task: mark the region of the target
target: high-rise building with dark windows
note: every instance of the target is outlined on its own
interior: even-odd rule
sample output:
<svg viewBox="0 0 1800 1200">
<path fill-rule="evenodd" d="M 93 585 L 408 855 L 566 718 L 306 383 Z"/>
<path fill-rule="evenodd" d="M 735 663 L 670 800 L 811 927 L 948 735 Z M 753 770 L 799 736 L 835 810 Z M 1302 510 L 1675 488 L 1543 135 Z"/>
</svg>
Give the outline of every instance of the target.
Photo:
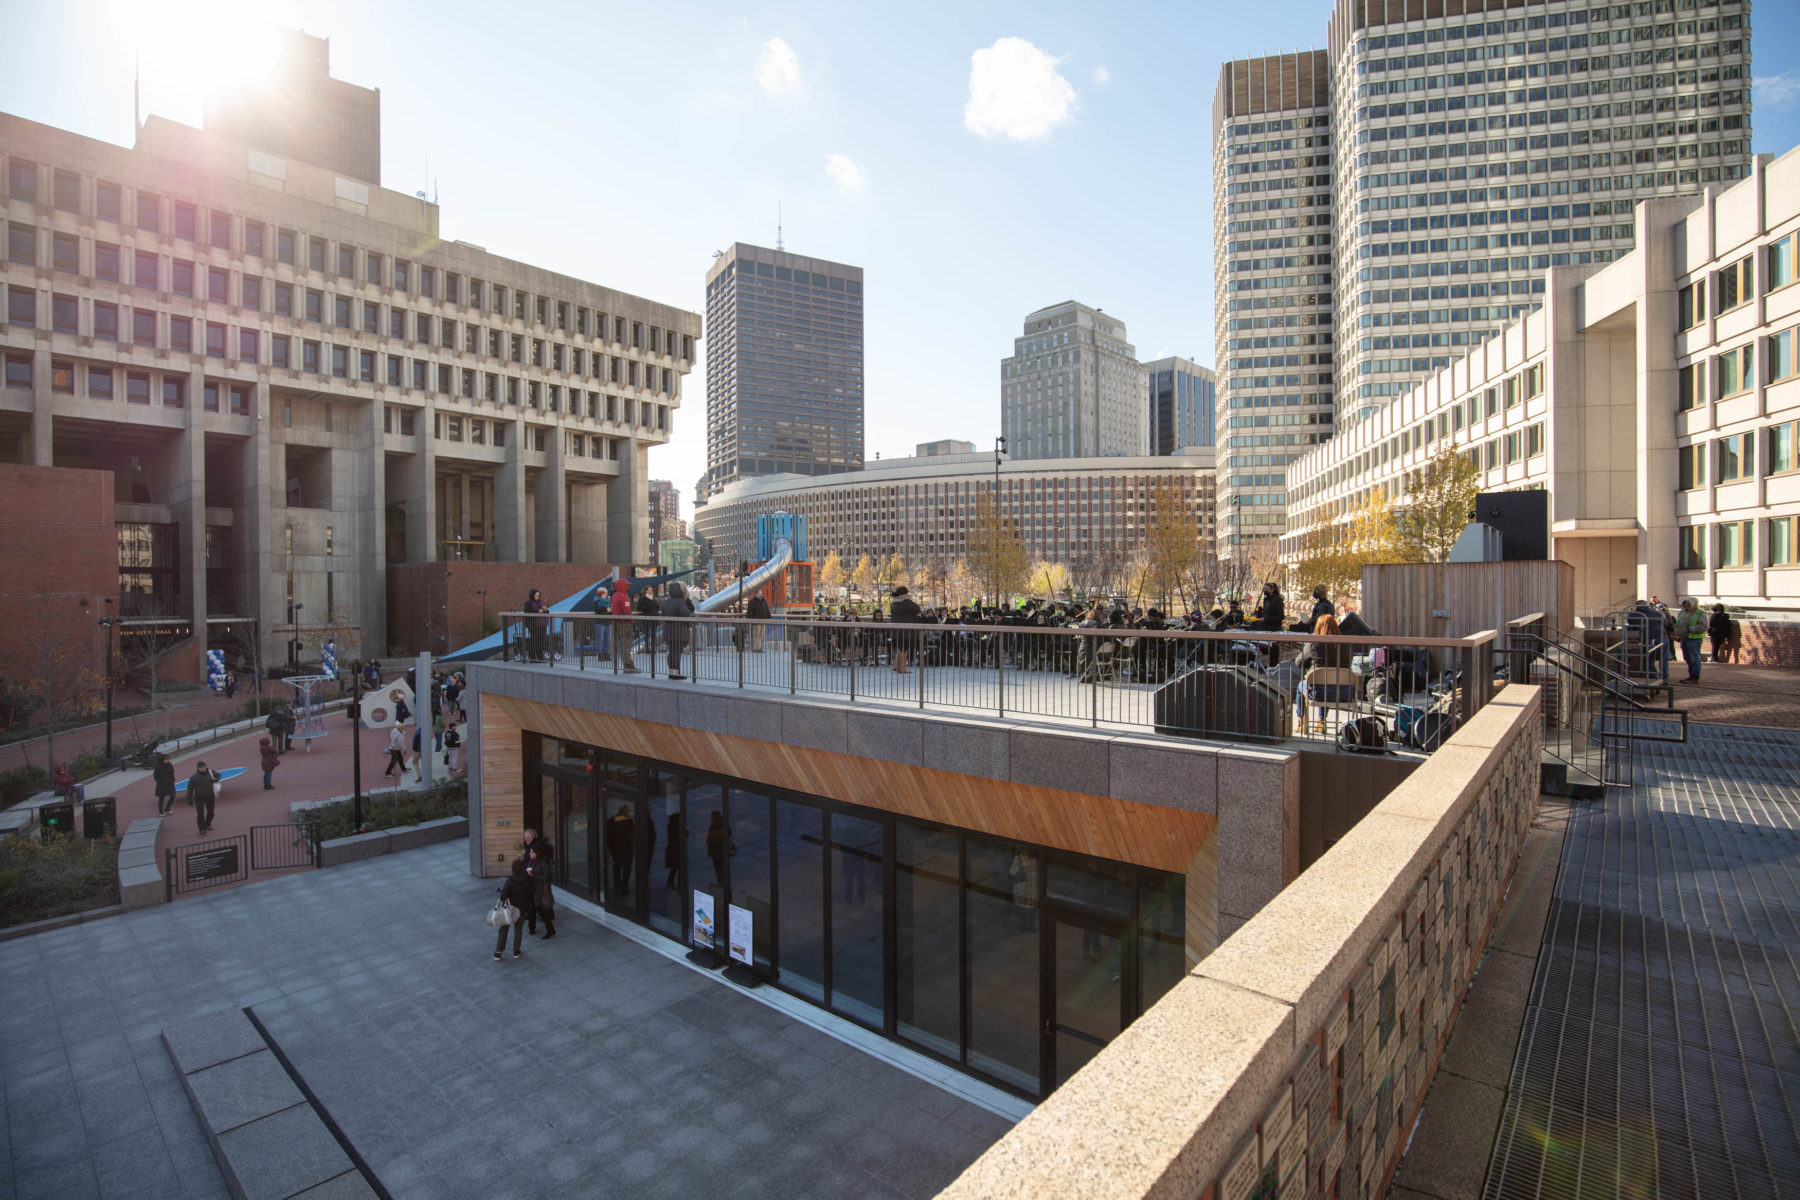
<svg viewBox="0 0 1800 1200">
<path fill-rule="evenodd" d="M 862 268 L 736 242 L 716 259 L 707 275 L 706 323 L 711 337 L 707 366 L 708 461 L 697 503 L 735 480 L 782 473 L 822 475 L 862 469 L 864 458 L 863 272 Z"/>
<path fill-rule="evenodd" d="M 1185 447 L 1215 445 L 1215 372 L 1186 358 L 1174 356 L 1144 364 L 1148 385 L 1149 452 L 1156 456 L 1174 455 Z"/>
</svg>

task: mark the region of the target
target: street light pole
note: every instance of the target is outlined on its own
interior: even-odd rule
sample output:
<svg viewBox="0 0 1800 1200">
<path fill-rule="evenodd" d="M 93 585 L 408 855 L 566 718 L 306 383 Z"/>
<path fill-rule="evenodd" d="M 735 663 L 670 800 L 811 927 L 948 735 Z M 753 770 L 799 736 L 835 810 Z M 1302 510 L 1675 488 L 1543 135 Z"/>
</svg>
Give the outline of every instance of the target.
<svg viewBox="0 0 1800 1200">
<path fill-rule="evenodd" d="M 361 832 L 362 798 L 360 759 L 360 702 L 362 698 L 362 673 L 358 670 L 354 675 L 352 704 L 351 708 L 353 753 L 352 758 L 353 782 L 353 832 Z"/>
<path fill-rule="evenodd" d="M 1002 605 L 998 593 L 999 582 L 998 575 L 997 545 L 1001 524 L 1000 477 L 1002 461 L 1006 450 L 1006 438 L 1002 435 L 995 438 L 994 463 L 995 469 L 993 502 L 994 512 L 994 533 L 996 540 L 993 565 L 995 573 L 990 580 L 993 596 L 993 602 L 996 610 Z"/>
<path fill-rule="evenodd" d="M 113 753 L 114 672 L 113 667 L 113 628 L 119 618 L 113 616 L 98 618 L 96 623 L 105 627 L 106 633 L 105 694 L 106 724 L 105 745 L 104 753 L 107 760 L 111 760 Z"/>
</svg>

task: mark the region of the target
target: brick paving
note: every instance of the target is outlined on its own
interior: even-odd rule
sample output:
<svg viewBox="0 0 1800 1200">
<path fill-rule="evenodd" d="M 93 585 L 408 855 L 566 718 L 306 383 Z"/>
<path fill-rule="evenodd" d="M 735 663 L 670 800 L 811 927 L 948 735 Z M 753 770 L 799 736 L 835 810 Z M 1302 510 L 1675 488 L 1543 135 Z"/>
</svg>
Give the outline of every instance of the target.
<svg viewBox="0 0 1800 1200">
<path fill-rule="evenodd" d="M 1701 680 L 1697 685 L 1675 685 L 1675 704 L 1689 712 L 1691 721 L 1711 724 L 1800 729 L 1800 669 L 1704 662 Z M 1679 679 L 1685 670 L 1679 662 L 1673 669 L 1673 676 Z"/>
</svg>

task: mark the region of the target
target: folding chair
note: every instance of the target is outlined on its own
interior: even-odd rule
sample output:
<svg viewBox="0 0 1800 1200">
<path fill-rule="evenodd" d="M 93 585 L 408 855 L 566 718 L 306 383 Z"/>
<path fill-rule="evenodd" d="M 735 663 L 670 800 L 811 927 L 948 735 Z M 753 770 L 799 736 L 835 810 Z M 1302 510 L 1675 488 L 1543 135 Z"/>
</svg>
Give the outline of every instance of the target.
<svg viewBox="0 0 1800 1200">
<path fill-rule="evenodd" d="M 1316 710 L 1319 732 L 1325 732 L 1325 714 L 1327 710 L 1342 711 L 1353 717 L 1359 714 L 1360 680 L 1353 670 L 1342 667 L 1314 667 L 1307 672 L 1302 687 L 1302 697 L 1304 704 Z M 1308 729 L 1312 724 L 1312 717 L 1304 715 Z"/>
</svg>

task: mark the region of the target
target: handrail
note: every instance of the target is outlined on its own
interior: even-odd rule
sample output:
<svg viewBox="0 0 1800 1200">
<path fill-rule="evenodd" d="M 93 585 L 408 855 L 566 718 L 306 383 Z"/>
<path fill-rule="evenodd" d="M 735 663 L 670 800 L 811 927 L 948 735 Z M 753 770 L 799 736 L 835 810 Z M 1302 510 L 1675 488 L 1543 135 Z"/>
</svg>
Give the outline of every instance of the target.
<svg viewBox="0 0 1800 1200">
<path fill-rule="evenodd" d="M 1280 742 L 1315 731 L 1332 744 L 1373 730 L 1351 722 L 1371 717 L 1380 722 L 1387 744 L 1404 742 L 1427 752 L 1487 704 L 1495 694 L 1498 633 L 1492 629 L 1460 638 L 1320 635 L 1264 629 L 1184 630 L 830 620 L 803 615 L 759 620 L 727 613 L 686 616 L 565 612 L 551 614 L 502 612 L 501 652 L 505 659 L 634 673 L 700 684 L 778 688 L 782 691 L 987 711 L 1003 717 L 1073 719 L 1091 726 L 1151 727 L 1162 733 Z M 1345 669 L 1348 679 L 1318 674 L 1319 668 Z"/>
<path fill-rule="evenodd" d="M 1509 640 L 1534 639 L 1547 649 L 1552 647 L 1581 660 L 1585 669 L 1606 678 L 1609 686 L 1619 685 L 1618 694 L 1625 695 L 1627 691 L 1648 693 L 1665 692 L 1668 701 L 1667 707 L 1673 709 L 1674 689 L 1670 684 L 1637 679 L 1595 659 L 1588 651 L 1585 645 L 1545 624 L 1536 631 L 1512 627 L 1520 622 L 1509 622 Z M 1522 648 L 1514 645 L 1508 648 L 1517 652 Z"/>
</svg>

